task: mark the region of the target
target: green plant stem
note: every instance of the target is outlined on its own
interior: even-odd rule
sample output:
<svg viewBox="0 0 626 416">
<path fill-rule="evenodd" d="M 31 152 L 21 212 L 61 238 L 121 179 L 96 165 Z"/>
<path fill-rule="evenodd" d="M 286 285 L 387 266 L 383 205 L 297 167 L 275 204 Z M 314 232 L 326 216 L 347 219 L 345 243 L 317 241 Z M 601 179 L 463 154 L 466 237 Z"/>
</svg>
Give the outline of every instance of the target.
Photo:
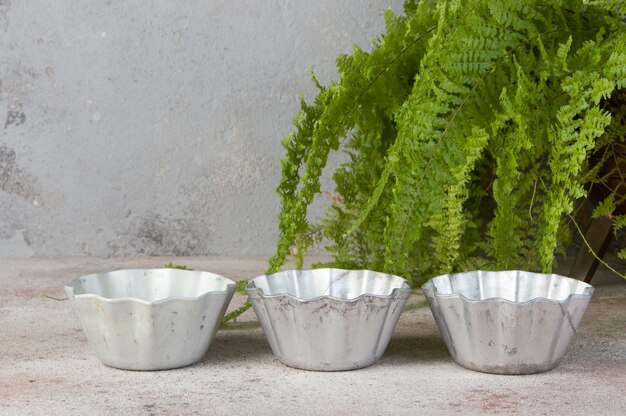
<svg viewBox="0 0 626 416">
<path fill-rule="evenodd" d="M 244 304 L 242 306 L 231 312 L 226 315 L 223 320 L 223 324 L 227 323 L 229 321 L 234 320 L 246 311 L 252 306 L 249 300 L 246 300 Z"/>
<path fill-rule="evenodd" d="M 597 255 L 590 245 L 586 239 L 584 234 L 575 220 L 569 213 L 568 216 L 574 225 L 579 234 L 587 248 L 594 258 L 612 272 L 621 277 L 626 279 L 626 275 L 619 272 Z"/>
</svg>

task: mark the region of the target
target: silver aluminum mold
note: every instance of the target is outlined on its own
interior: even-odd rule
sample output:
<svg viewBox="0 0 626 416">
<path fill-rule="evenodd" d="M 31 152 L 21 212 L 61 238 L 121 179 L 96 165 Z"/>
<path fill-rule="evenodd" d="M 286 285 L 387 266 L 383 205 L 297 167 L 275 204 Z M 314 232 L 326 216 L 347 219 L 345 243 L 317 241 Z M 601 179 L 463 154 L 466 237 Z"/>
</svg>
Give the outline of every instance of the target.
<svg viewBox="0 0 626 416">
<path fill-rule="evenodd" d="M 275 356 L 286 365 L 300 369 L 322 371 L 337 371 L 357 369 L 370 366 L 382 356 L 411 291 L 406 281 L 397 276 L 366 270 L 318 269 L 314 270 L 291 270 L 269 275 L 260 276 L 252 280 L 247 287 L 247 293 L 269 343 Z"/>
<path fill-rule="evenodd" d="M 593 287 L 581 281 L 554 274 L 541 274 L 522 271 L 472 271 L 464 273 L 444 275 L 430 279 L 422 288 L 428 300 L 433 315 L 451 355 L 458 364 L 469 369 L 483 372 L 501 374 L 529 374 L 547 371 L 556 367 L 566 353 L 593 293 Z"/>
<path fill-rule="evenodd" d="M 135 269 L 93 274 L 74 279 L 64 287 L 67 295 L 78 314 L 89 344 L 104 365 L 128 370 L 162 370 L 187 366 L 200 360 L 206 352 L 218 329 L 235 289 L 235 282 L 213 273 L 172 269 Z"/>
</svg>

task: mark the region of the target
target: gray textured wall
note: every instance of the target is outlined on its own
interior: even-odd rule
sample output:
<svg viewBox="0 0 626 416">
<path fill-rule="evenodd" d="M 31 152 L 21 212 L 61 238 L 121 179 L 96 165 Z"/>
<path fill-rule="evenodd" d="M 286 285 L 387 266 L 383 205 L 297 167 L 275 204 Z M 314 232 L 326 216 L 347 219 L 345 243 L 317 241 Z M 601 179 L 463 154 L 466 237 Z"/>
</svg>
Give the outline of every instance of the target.
<svg viewBox="0 0 626 416">
<path fill-rule="evenodd" d="M 273 191 L 279 180 L 280 140 L 289 130 L 300 92 L 313 93 L 307 70 L 312 66 L 323 82 L 336 77 L 334 62 L 338 53 L 349 52 L 355 43 L 368 49 L 372 39 L 383 31 L 383 11 L 389 7 L 401 11 L 401 0 L 193 0 L 115 0 L 92 2 L 80 0 L 0 0 L 0 257 L 19 256 L 174 254 L 272 254 L 277 234 L 278 199 Z"/>
</svg>

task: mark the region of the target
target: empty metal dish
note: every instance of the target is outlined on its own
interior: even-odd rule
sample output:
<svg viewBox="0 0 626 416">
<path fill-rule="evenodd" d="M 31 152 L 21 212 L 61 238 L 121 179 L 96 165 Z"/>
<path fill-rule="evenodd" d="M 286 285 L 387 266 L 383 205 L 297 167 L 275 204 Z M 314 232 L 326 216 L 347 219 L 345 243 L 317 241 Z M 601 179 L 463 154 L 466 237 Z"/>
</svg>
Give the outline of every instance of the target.
<svg viewBox="0 0 626 416">
<path fill-rule="evenodd" d="M 66 285 L 65 290 L 78 314 L 89 344 L 101 361 L 107 366 L 132 370 L 158 370 L 175 368 L 193 364 L 203 357 L 216 333 L 234 292 L 235 283 L 221 276 L 206 272 L 169 269 L 135 269 L 93 274 L 77 278 Z"/>
<path fill-rule="evenodd" d="M 364 270 L 318 269 L 314 270 L 293 270 L 257 277 L 248 284 L 247 293 L 274 354 L 286 365 L 302 369 L 324 371 L 350 370 L 370 366 L 382 356 L 410 293 L 410 288 L 405 280 L 397 276 Z"/>
<path fill-rule="evenodd" d="M 465 273 L 443 275 L 429 280 L 422 288 L 428 300 L 433 315 L 451 355 L 460 366 L 479 371 L 500 374 L 526 374 L 542 372 L 556 367 L 567 351 L 593 292 L 593 287 L 581 281 L 554 274 L 540 274 L 521 271 L 474 271 Z"/>
</svg>

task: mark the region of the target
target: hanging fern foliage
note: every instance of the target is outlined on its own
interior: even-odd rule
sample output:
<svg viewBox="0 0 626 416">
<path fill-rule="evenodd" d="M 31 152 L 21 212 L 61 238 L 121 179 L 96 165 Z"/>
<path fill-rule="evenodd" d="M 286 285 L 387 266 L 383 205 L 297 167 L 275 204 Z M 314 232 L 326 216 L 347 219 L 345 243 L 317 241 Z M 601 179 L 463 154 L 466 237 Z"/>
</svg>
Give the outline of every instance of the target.
<svg viewBox="0 0 626 416">
<path fill-rule="evenodd" d="M 417 285 L 436 274 L 486 267 L 497 269 L 553 270 L 555 254 L 565 248 L 569 240 L 569 222 L 575 209 L 586 196 L 590 186 L 601 186 L 605 183 L 598 167 L 608 160 L 626 156 L 616 150 L 626 147 L 626 102 L 614 99 L 626 91 L 626 30 L 624 1 L 527 0 L 488 0 L 406 1 L 404 16 L 386 12 L 386 31 L 369 53 L 358 48 L 337 60 L 339 79 L 325 87 L 312 77 L 320 92 L 311 104 L 303 101 L 294 121 L 295 129 L 283 142 L 287 154 L 281 163 L 282 180 L 277 190 L 282 202 L 276 254 L 270 260 L 269 272 L 276 272 L 293 252 L 299 265 L 308 246 L 321 237 L 328 239 L 334 267 L 376 269 L 404 276 Z M 333 174 L 336 187 L 327 216 L 320 224 L 309 224 L 306 213 L 315 195 L 320 192 L 320 179 L 330 152 L 342 149 L 350 158 Z M 613 185 L 595 215 L 611 213 L 626 200 L 626 193 Z M 618 214 L 614 229 L 626 229 L 626 219 Z M 604 149 L 601 157 L 591 158 L 600 149 Z"/>
</svg>

